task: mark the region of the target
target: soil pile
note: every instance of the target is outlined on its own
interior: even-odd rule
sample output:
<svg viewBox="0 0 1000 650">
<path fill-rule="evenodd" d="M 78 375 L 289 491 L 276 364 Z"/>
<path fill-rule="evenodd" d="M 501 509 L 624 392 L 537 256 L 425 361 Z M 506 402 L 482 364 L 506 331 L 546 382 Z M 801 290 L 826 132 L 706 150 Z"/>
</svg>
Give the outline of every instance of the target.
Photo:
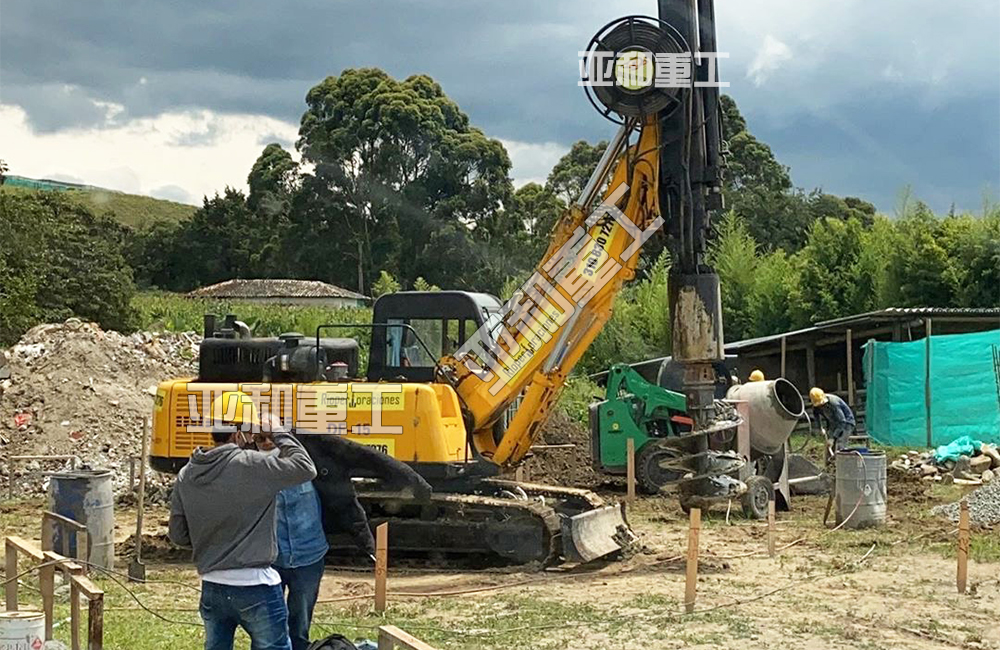
<svg viewBox="0 0 1000 650">
<path fill-rule="evenodd" d="M 115 491 L 125 488 L 129 478 L 129 457 L 140 455 L 142 419 L 151 415 L 156 383 L 169 378 L 195 375 L 199 338 L 196 333 L 162 334 L 143 332 L 125 335 L 74 318 L 63 323 L 39 325 L 28 331 L 16 345 L 1 354 L 0 395 L 0 444 L 5 455 L 74 455 L 87 465 L 115 469 Z M 16 490 L 27 495 L 45 490 L 47 479 L 40 472 L 62 469 L 57 462 L 29 461 L 15 465 Z M 9 468 L 5 463 L 0 471 L 7 483 Z M 156 473 L 150 472 L 147 478 L 155 480 Z"/>
<path fill-rule="evenodd" d="M 542 436 L 536 445 L 574 445 L 566 448 L 536 448 L 524 463 L 528 479 L 533 482 L 546 483 L 570 487 L 593 488 L 607 480 L 592 468 L 590 433 L 588 429 L 559 411 L 555 411 L 544 426 Z"/>
</svg>

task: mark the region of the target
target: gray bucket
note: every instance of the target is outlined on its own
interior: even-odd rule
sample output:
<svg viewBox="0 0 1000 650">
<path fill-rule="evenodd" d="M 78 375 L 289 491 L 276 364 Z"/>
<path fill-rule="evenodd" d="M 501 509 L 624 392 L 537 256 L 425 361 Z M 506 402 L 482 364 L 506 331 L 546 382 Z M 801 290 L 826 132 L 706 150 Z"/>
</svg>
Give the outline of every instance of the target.
<svg viewBox="0 0 1000 650">
<path fill-rule="evenodd" d="M 56 473 L 50 476 L 49 495 L 49 510 L 85 525 L 87 529 L 88 547 L 87 562 L 112 570 L 114 561 L 114 499 L 112 482 L 113 472 L 108 469 L 88 470 L 84 469 Z M 63 535 L 69 535 L 68 553 L 72 558 L 77 556 L 74 535 L 57 524 L 54 532 L 53 549 L 60 554 L 65 550 Z"/>
<path fill-rule="evenodd" d="M 849 449 L 836 452 L 836 521 L 838 525 L 847 520 L 843 527 L 854 529 L 880 526 L 884 523 L 886 515 L 886 458 L 884 452 L 865 449 Z"/>
</svg>

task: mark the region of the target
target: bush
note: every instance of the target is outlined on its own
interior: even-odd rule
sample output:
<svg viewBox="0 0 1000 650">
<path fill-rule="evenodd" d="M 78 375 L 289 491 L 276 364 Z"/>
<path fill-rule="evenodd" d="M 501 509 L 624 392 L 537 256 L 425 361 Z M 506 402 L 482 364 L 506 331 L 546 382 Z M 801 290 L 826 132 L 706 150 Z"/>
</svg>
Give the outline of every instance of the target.
<svg viewBox="0 0 1000 650">
<path fill-rule="evenodd" d="M 0 298 L 0 344 L 12 344 L 28 328 L 40 322 L 62 321 L 71 316 L 98 322 L 103 328 L 128 332 L 135 326 L 135 316 L 130 303 L 134 290 L 132 271 L 122 253 L 126 246 L 126 231 L 109 217 L 97 217 L 86 208 L 54 192 L 2 192 L 0 196 Z"/>
</svg>

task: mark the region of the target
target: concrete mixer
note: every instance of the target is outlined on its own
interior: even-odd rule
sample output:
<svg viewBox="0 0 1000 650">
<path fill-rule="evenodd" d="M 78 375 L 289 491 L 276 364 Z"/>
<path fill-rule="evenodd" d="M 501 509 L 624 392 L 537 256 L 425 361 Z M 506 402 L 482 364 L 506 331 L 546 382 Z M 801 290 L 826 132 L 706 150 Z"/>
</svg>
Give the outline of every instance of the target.
<svg viewBox="0 0 1000 650">
<path fill-rule="evenodd" d="M 784 466 L 785 444 L 797 422 L 804 414 L 804 403 L 797 389 L 785 379 L 737 384 L 729 372 L 717 372 L 717 393 L 715 417 L 707 427 L 696 429 L 688 413 L 684 394 L 649 382 L 628 365 L 618 364 L 608 371 L 604 400 L 591 404 L 590 415 L 593 465 L 599 472 L 623 476 L 627 470 L 627 442 L 630 437 L 634 441 L 636 481 L 641 492 L 652 494 L 676 487 L 682 508 L 702 507 L 739 498 L 748 517 L 766 518 L 768 501 L 775 497 L 774 486 Z M 737 432 L 743 422 L 735 402 L 746 402 L 749 448 L 740 453 Z"/>
</svg>

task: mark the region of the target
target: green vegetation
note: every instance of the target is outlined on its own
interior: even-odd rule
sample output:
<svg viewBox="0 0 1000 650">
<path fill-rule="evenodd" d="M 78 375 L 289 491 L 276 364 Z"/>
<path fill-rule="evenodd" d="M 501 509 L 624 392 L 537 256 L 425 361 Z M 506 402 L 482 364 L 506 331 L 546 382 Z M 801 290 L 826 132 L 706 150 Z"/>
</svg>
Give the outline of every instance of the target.
<svg viewBox="0 0 1000 650">
<path fill-rule="evenodd" d="M 40 322 L 60 321 L 73 316 L 96 321 L 106 328 L 128 331 L 135 325 L 130 303 L 134 290 L 132 271 L 122 254 L 127 235 L 123 227 L 107 217 L 97 216 L 55 192 L 4 193 L 0 193 L 0 286 L 0 344 L 14 343 L 26 329 Z"/>
<path fill-rule="evenodd" d="M 159 222 L 174 223 L 190 219 L 198 208 L 194 206 L 146 196 L 112 191 L 73 189 L 58 193 L 70 203 L 99 215 L 105 215 L 126 226 L 133 227 L 144 227 Z M 15 194 L 30 194 L 37 191 L 25 188 L 4 186 L 0 192 Z"/>
<path fill-rule="evenodd" d="M 225 187 L 197 208 L 125 194 L 78 191 L 38 193 L 9 187 L 0 194 L 6 201 L 1 231 L 17 244 L 0 253 L 0 342 L 8 343 L 33 324 L 74 314 L 120 329 L 135 327 L 198 328 L 204 306 L 167 297 L 138 299 L 138 317 L 127 306 L 133 283 L 142 289 L 182 292 L 220 281 L 241 277 L 318 279 L 375 296 L 402 288 L 471 289 L 507 297 L 532 270 L 548 245 L 552 228 L 586 181 L 604 147 L 580 140 L 553 168 L 546 183 L 513 188 L 508 155 L 500 142 L 482 133 L 430 77 L 418 75 L 399 81 L 376 69 L 350 69 L 322 81 L 309 91 L 297 144 L 303 165 L 277 143 L 268 144 L 248 172 L 248 193 Z M 893 219 L 879 214 L 864 200 L 799 189 L 767 145 L 754 137 L 734 101 L 723 99 L 724 133 L 730 150 L 724 190 L 729 212 L 714 221 L 717 234 L 708 255 L 722 279 L 724 330 L 728 341 L 771 334 L 823 320 L 890 306 L 994 307 L 1000 278 L 1000 206 L 987 202 L 982 214 L 937 216 L 906 192 Z M 667 286 L 670 260 L 664 237 L 646 243 L 635 281 L 623 289 L 609 321 L 580 362 L 578 373 L 594 373 L 616 362 L 631 362 L 671 353 Z M 293 329 L 309 333 L 330 314 L 249 306 L 238 309 L 265 334 Z M 38 206 L 74 223 L 67 241 L 34 231 L 32 211 Z"/>
</svg>

